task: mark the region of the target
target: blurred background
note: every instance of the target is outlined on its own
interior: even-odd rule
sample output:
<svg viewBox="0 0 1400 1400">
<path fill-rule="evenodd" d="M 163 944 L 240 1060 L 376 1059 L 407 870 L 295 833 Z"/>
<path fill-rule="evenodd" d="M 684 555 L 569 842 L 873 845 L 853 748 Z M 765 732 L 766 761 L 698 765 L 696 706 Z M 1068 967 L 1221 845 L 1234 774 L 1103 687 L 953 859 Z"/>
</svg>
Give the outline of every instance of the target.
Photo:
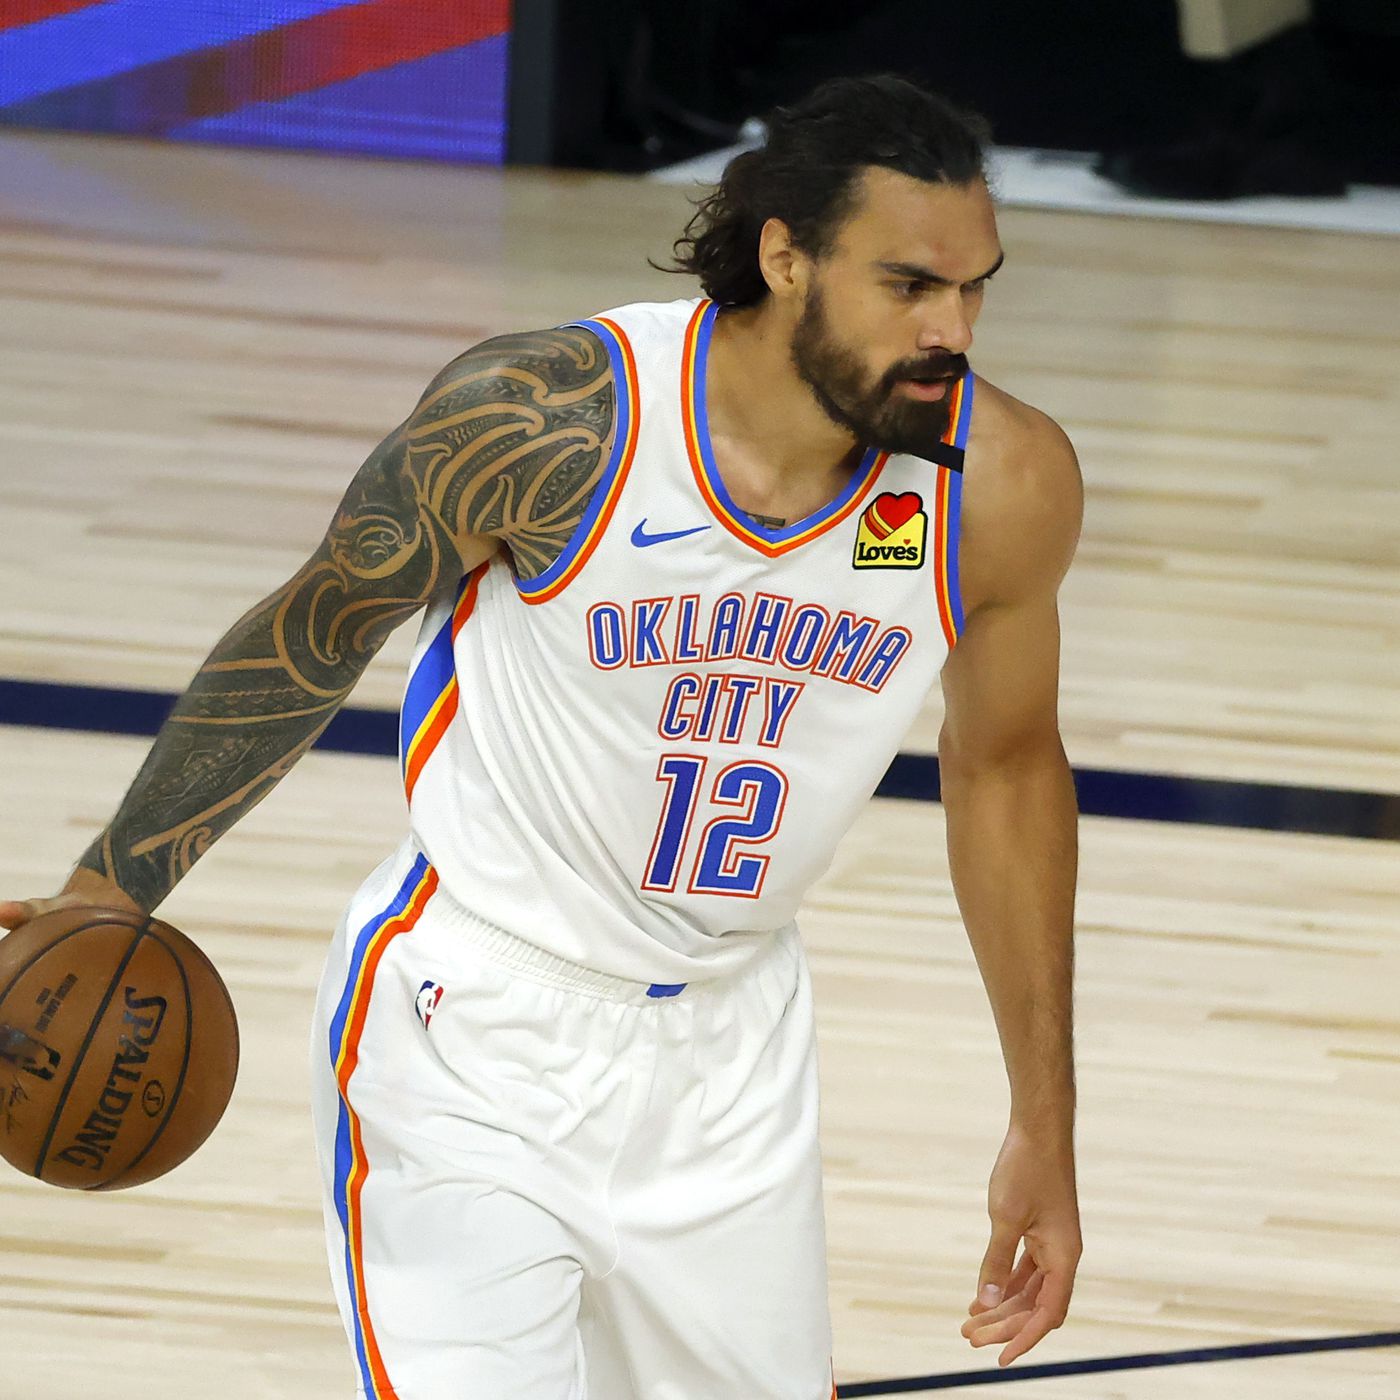
<svg viewBox="0 0 1400 1400">
<path fill-rule="evenodd" d="M 1031 1400 L 1395 1400 L 1400 1394 L 1400 931 L 1400 241 L 1400 0 L 998 0 L 960 6 L 893 0 L 0 0 L 0 896 L 48 893 L 109 818 L 168 709 L 221 630 L 300 567 L 356 467 L 444 363 L 485 337 L 699 290 L 654 269 L 731 153 L 762 139 L 763 113 L 836 73 L 901 71 L 987 113 L 1006 266 L 989 292 L 971 358 L 979 374 L 1054 416 L 1076 444 L 1086 480 L 1085 536 L 1063 591 L 1061 726 L 1082 803 L 1077 995 L 1084 1256 L 1069 1323 L 1005 1374 L 957 1336 L 986 1242 L 986 1180 L 1005 1125 L 1006 1085 L 995 1030 L 947 876 L 935 760 L 942 699 L 933 692 L 886 779 L 802 913 L 819 1005 L 831 1290 L 843 1398 L 995 1385 Z M 211 953 L 237 1001 L 246 1052 L 234 1105 L 210 1144 L 169 1178 L 102 1200 L 0 1172 L 0 1395 L 7 1400 L 330 1400 L 350 1393 L 350 1363 L 329 1287 L 307 1103 L 306 1039 L 313 988 L 343 903 L 405 829 L 394 720 L 414 639 L 411 625 L 394 634 L 314 753 L 176 889 L 161 912 Z"/>
<path fill-rule="evenodd" d="M 1075 0 L 1049 5 L 1013 0 L 950 8 L 914 0 L 521 0 L 185 0 L 7 0 L 0 10 L 0 118 L 9 125 L 473 162 L 546 164 L 612 170 L 648 170 L 735 143 L 749 120 L 831 76 L 877 70 L 902 71 L 988 113 L 1004 146 L 1104 154 L 1111 176 L 1144 192 L 1213 198 L 1264 193 L 1341 193 L 1349 183 L 1400 183 L 1400 6 L 1390 0 Z"/>
</svg>

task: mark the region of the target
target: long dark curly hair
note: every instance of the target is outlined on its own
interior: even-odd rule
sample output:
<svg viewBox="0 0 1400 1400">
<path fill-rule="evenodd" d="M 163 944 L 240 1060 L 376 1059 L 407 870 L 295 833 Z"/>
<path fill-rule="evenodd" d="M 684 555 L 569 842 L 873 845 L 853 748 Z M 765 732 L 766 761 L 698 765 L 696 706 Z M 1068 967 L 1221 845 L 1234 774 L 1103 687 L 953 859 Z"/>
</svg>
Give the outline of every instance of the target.
<svg viewBox="0 0 1400 1400">
<path fill-rule="evenodd" d="M 674 264 L 661 270 L 696 275 L 706 295 L 724 306 L 754 305 L 769 293 L 758 262 L 760 232 L 768 218 L 778 218 L 789 228 L 796 246 L 815 258 L 829 253 L 837 229 L 853 205 L 857 180 L 863 166 L 884 167 L 924 181 L 963 185 L 985 175 L 985 154 L 991 132 L 986 119 L 894 74 L 828 80 L 795 105 L 775 109 L 767 120 L 767 141 L 761 148 L 738 155 L 727 164 L 718 186 L 701 201 L 674 248 Z"/>
</svg>

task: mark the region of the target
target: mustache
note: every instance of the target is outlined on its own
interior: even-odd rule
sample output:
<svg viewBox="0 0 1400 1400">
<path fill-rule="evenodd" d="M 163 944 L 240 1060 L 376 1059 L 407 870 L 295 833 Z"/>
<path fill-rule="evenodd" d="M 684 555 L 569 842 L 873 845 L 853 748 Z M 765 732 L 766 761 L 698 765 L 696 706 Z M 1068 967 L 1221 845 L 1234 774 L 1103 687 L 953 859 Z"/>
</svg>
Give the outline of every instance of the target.
<svg viewBox="0 0 1400 1400">
<path fill-rule="evenodd" d="M 960 379 L 968 372 L 968 364 L 965 354 L 945 352 L 915 360 L 901 362 L 888 371 L 885 377 L 887 389 L 892 389 L 897 383 L 908 380 L 929 381 Z"/>
</svg>

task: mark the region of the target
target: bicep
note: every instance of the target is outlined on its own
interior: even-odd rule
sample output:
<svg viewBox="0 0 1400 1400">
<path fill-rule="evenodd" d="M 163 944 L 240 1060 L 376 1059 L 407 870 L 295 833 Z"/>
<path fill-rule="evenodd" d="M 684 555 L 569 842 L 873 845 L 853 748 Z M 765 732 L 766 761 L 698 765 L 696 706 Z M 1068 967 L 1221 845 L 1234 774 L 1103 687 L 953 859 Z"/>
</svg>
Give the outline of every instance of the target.
<svg viewBox="0 0 1400 1400">
<path fill-rule="evenodd" d="M 473 533 L 446 519 L 432 500 L 409 457 L 405 424 L 382 442 L 359 469 L 339 504 L 317 554 L 331 563 L 348 596 L 369 611 L 414 610 L 492 555 L 498 544 L 489 535 Z"/>
<path fill-rule="evenodd" d="M 614 444 L 616 407 L 612 368 L 602 342 L 589 330 L 567 327 L 501 337 L 476 348 L 449 365 L 430 386 L 404 430 L 409 463 L 426 502 L 457 540 L 494 539 L 509 552 L 518 576 L 532 578 L 547 570 L 581 523 Z"/>
<path fill-rule="evenodd" d="M 1058 689 L 1060 638 L 1058 611 L 1053 593 L 1011 603 L 989 605 L 974 612 L 942 671 L 945 716 L 939 753 L 965 762 L 994 763 L 1013 760 L 1018 753 L 1058 742 Z"/>
<path fill-rule="evenodd" d="M 1083 511 L 1082 483 L 1072 446 L 1058 427 L 1041 417 L 1039 430 L 1019 447 L 1022 454 L 969 501 L 975 508 L 975 527 L 969 531 L 969 569 L 978 599 L 944 668 L 942 678 L 946 709 L 940 752 L 961 762 L 1002 763 L 1058 745 L 1058 707 L 1060 635 L 1057 595 L 1078 543 Z"/>
<path fill-rule="evenodd" d="M 494 541 L 457 539 L 425 501 L 406 459 L 401 428 L 376 447 L 352 478 L 316 548 L 293 576 L 249 615 L 265 619 L 273 655 L 308 691 L 328 695 L 340 693 L 353 684 L 389 635 L 471 567 L 489 557 Z"/>
</svg>

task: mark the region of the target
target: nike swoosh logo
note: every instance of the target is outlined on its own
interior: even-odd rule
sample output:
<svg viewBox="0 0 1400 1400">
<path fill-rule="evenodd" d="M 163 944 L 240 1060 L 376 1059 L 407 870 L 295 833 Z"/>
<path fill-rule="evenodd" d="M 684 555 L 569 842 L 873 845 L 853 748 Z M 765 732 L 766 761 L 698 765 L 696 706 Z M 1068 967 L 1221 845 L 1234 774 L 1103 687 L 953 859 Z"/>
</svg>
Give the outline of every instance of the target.
<svg viewBox="0 0 1400 1400">
<path fill-rule="evenodd" d="M 656 544 L 681 538 L 708 530 L 711 526 L 703 525 L 675 531 L 648 534 L 645 530 L 645 518 L 635 526 L 631 536 L 631 543 L 638 548 L 644 548 Z"/>
</svg>

